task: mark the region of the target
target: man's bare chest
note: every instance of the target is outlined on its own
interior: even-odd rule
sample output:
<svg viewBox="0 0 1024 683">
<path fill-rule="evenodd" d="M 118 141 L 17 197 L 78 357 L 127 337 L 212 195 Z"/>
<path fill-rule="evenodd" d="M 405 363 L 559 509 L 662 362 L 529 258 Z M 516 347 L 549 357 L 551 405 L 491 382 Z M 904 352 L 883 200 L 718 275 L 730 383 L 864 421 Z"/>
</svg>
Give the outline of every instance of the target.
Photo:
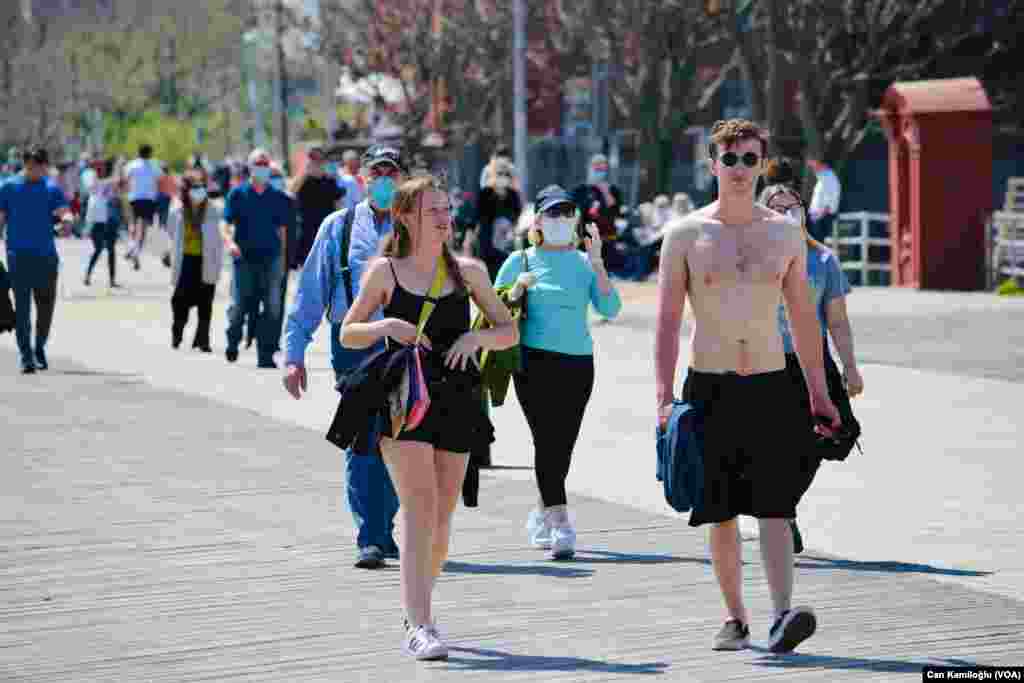
<svg viewBox="0 0 1024 683">
<path fill-rule="evenodd" d="M 712 229 L 701 233 L 688 254 L 687 265 L 695 286 L 712 287 L 739 284 L 780 286 L 787 266 L 788 256 L 786 244 L 780 236 L 764 230 L 746 230 Z"/>
</svg>

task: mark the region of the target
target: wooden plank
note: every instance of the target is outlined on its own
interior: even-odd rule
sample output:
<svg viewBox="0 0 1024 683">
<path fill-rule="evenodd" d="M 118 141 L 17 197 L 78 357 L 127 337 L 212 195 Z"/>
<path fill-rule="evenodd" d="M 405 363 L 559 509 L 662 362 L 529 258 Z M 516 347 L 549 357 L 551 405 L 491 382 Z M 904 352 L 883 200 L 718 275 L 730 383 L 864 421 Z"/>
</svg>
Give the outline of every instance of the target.
<svg viewBox="0 0 1024 683">
<path fill-rule="evenodd" d="M 484 472 L 480 509 L 458 509 L 451 558 L 436 590 L 436 615 L 453 648 L 450 662 L 422 666 L 399 654 L 401 609 L 397 566 L 374 572 L 351 569 L 351 522 L 342 502 L 341 455 L 315 433 L 212 402 L 103 375 L 53 375 L 50 382 L 17 382 L 13 355 L 0 349 L 0 420 L 18 436 L 0 479 L 0 679 L 35 681 L 377 681 L 618 681 L 659 674 L 671 681 L 772 680 L 888 680 L 918 677 L 921 664 L 955 660 L 995 665 L 1024 662 L 1024 603 L 931 580 L 928 568 L 889 563 L 852 563 L 810 551 L 798 559 L 796 601 L 817 606 L 822 629 L 797 656 L 775 657 L 762 650 L 716 653 L 708 647 L 724 616 L 702 532 L 678 520 L 588 498 L 571 499 L 581 541 L 577 561 L 554 564 L 526 545 L 522 525 L 537 495 L 532 482 Z M 756 642 L 765 643 L 771 607 L 756 542 L 744 543 L 744 583 Z M 609 467 L 648 467 L 653 495 L 653 453 L 630 453 L 609 462 Z M 811 548 L 817 530 L 804 530 Z"/>
</svg>

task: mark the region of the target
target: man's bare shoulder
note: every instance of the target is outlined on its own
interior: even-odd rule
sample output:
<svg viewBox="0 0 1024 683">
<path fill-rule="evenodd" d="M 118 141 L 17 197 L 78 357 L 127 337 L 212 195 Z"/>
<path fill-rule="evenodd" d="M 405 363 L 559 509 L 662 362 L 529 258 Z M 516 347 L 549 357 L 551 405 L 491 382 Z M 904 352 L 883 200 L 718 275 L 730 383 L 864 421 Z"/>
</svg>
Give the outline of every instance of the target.
<svg viewBox="0 0 1024 683">
<path fill-rule="evenodd" d="M 705 207 L 676 218 L 668 222 L 664 229 L 665 238 L 674 242 L 692 242 L 708 227 L 716 222 L 712 217 L 710 212 Z"/>
</svg>

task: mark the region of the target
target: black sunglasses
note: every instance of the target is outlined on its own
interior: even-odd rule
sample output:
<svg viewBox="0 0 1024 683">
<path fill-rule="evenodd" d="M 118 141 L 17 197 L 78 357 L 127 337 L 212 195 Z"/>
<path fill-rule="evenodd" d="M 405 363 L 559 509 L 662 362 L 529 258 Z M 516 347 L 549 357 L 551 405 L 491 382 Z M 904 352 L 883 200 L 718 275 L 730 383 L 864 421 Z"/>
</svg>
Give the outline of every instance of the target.
<svg viewBox="0 0 1024 683">
<path fill-rule="evenodd" d="M 720 160 L 723 165 L 727 167 L 733 167 L 741 160 L 746 167 L 753 168 L 760 162 L 761 157 L 752 152 L 745 153 L 741 157 L 733 152 L 727 152 L 721 155 Z"/>
<path fill-rule="evenodd" d="M 553 218 L 572 218 L 576 212 L 576 206 L 569 203 L 560 203 L 543 211 L 543 213 L 546 217 Z"/>
</svg>

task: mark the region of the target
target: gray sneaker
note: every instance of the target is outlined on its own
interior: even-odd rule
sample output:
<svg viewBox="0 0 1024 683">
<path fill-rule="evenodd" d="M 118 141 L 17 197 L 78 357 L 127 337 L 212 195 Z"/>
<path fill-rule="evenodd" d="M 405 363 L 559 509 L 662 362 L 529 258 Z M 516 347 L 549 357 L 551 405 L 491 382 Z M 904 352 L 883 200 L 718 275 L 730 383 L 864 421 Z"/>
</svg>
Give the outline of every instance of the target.
<svg viewBox="0 0 1024 683">
<path fill-rule="evenodd" d="M 384 553 L 378 546 L 372 545 L 364 548 L 360 548 L 357 560 L 354 566 L 361 569 L 378 569 L 385 566 Z"/>
<path fill-rule="evenodd" d="M 770 631 L 769 650 L 774 653 L 785 653 L 792 652 L 802 642 L 813 635 L 816 629 L 816 617 L 814 611 L 809 607 L 796 607 L 784 612 L 775 622 Z"/>
<path fill-rule="evenodd" d="M 745 649 L 750 646 L 749 637 L 750 632 L 748 626 L 735 619 L 731 619 L 725 623 L 719 633 L 715 636 L 712 649 L 718 651 L 735 651 Z"/>
<path fill-rule="evenodd" d="M 738 620 L 730 619 L 725 625 L 715 638 L 715 643 L 710 647 L 714 650 L 744 650 L 751 646 L 751 628 Z"/>
</svg>

